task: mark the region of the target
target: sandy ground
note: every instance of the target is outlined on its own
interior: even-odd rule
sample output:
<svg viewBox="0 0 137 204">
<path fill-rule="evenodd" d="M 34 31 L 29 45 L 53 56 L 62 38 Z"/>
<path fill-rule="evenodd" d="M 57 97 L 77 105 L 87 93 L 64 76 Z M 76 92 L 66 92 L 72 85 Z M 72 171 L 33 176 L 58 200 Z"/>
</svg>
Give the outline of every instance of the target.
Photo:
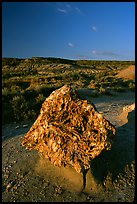
<svg viewBox="0 0 137 204">
<path fill-rule="evenodd" d="M 41 156 L 35 151 L 29 151 L 20 145 L 24 135 L 32 125 L 34 121 L 26 121 L 26 123 L 4 125 L 2 128 L 2 201 L 5 202 L 60 202 L 66 201 L 71 202 L 119 202 L 130 202 L 134 201 L 135 193 L 135 110 L 122 107 L 128 106 L 135 103 L 135 96 L 134 92 L 129 92 L 116 94 L 113 96 L 102 96 L 95 98 L 91 98 L 90 90 L 83 90 L 79 90 L 80 97 L 94 103 L 98 111 L 101 111 L 106 118 L 116 126 L 117 130 L 117 134 L 111 150 L 106 152 L 102 152 L 98 157 L 91 161 L 91 168 L 86 176 L 86 187 L 82 192 L 83 181 L 83 177 L 70 167 L 56 167 L 50 164 L 50 162 Z M 22 126 L 27 124 L 27 127 Z"/>
</svg>

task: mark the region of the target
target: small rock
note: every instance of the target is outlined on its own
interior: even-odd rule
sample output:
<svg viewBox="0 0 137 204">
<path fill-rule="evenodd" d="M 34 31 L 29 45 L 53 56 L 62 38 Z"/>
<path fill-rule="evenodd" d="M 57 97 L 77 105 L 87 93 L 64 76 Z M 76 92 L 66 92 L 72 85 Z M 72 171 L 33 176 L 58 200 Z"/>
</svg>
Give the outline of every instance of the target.
<svg viewBox="0 0 137 204">
<path fill-rule="evenodd" d="M 21 185 L 21 183 L 19 183 L 18 182 L 17 187 L 20 187 Z"/>
<path fill-rule="evenodd" d="M 58 187 L 55 187 L 55 191 L 57 194 L 61 194 L 63 190 L 62 189 L 60 186 L 56 186 Z"/>
<path fill-rule="evenodd" d="M 131 184 L 132 183 L 128 182 L 128 185 L 131 186 Z"/>
<path fill-rule="evenodd" d="M 10 172 L 7 168 L 5 171 L 6 174 L 9 174 Z"/>
<path fill-rule="evenodd" d="M 4 178 L 8 179 L 9 178 L 9 174 L 4 174 Z"/>
<path fill-rule="evenodd" d="M 22 126 L 24 127 L 22 128 L 25 128 L 29 126 L 26 124 Z"/>
<path fill-rule="evenodd" d="M 11 183 L 7 184 L 6 188 L 6 192 L 9 192 L 9 190 L 11 187 Z"/>
<path fill-rule="evenodd" d="M 15 184 L 13 187 L 14 190 L 17 190 L 17 186 Z"/>
<path fill-rule="evenodd" d="M 18 129 L 19 127 L 20 126 L 16 126 L 15 129 Z"/>
<path fill-rule="evenodd" d="M 21 174 L 20 177 L 21 178 L 25 177 Z"/>
<path fill-rule="evenodd" d="M 49 186 L 49 182 L 44 182 L 46 183 L 43 183 L 44 188 Z"/>
</svg>

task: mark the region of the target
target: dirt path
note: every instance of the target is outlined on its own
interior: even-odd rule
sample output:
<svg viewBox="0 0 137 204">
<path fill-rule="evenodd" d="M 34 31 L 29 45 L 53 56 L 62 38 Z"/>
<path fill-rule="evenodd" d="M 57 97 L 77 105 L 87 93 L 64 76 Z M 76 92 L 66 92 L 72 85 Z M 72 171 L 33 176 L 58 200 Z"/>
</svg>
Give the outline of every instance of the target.
<svg viewBox="0 0 137 204">
<path fill-rule="evenodd" d="M 97 110 L 103 112 L 103 115 L 117 127 L 117 135 L 111 150 L 103 153 L 92 161 L 91 162 L 91 168 L 86 177 L 87 180 L 85 192 L 81 192 L 83 179 L 82 176 L 69 167 L 66 168 L 62 167 L 61 168 L 52 166 L 49 161 L 45 160 L 35 151 L 28 151 L 20 145 L 24 135 L 32 125 L 34 121 L 17 124 L 11 124 L 3 126 L 2 135 L 3 140 L 2 143 L 2 202 L 23 202 L 27 201 L 40 202 L 42 201 L 47 202 L 61 202 L 65 201 L 72 202 L 80 201 L 87 202 L 115 202 L 119 201 L 128 202 L 134 200 L 135 192 L 135 113 L 134 109 L 129 112 L 126 110 L 122 111 L 124 106 L 133 104 L 135 101 L 135 97 L 133 92 L 121 93 L 116 96 L 103 96 L 96 98 L 91 98 L 90 93 L 87 94 L 85 90 L 80 92 L 81 98 L 87 99 L 91 102 L 92 101 L 96 106 Z"/>
</svg>

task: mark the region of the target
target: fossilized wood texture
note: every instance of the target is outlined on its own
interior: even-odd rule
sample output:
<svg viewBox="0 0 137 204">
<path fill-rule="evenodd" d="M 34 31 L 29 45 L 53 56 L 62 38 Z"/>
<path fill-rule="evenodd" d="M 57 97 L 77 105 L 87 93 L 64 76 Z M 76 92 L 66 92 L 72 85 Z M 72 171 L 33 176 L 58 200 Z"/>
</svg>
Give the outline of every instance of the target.
<svg viewBox="0 0 137 204">
<path fill-rule="evenodd" d="M 85 169 L 89 169 L 90 165 L 89 160 L 93 159 L 99 155 L 103 150 L 110 150 L 113 138 L 115 136 L 116 130 L 114 126 L 99 113 L 100 112 L 95 111 L 94 105 L 88 103 L 87 100 L 82 100 L 78 98 L 76 92 L 66 85 L 52 92 L 48 98 L 44 102 L 41 109 L 38 117 L 35 122 L 30 129 L 25 135 L 22 142 L 23 146 L 30 150 L 35 149 L 37 150 L 47 158 L 55 165 L 59 166 L 63 165 L 64 166 L 69 165 L 73 167 L 77 172 L 81 172 Z"/>
</svg>

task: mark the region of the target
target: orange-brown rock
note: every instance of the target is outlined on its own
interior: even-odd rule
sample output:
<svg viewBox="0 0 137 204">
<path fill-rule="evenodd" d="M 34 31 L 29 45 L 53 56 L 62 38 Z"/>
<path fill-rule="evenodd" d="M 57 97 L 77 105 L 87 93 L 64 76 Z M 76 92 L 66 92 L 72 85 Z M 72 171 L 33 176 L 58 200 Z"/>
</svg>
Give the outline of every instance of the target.
<svg viewBox="0 0 137 204">
<path fill-rule="evenodd" d="M 83 168 L 85 170 L 90 168 L 90 160 L 96 157 L 104 150 L 109 150 L 116 132 L 115 127 L 107 120 L 102 116 L 103 115 L 94 109 L 95 105 L 89 104 L 87 100 L 82 100 L 77 97 L 76 91 L 66 85 L 52 92 L 48 98 L 44 102 L 41 109 L 38 117 L 30 129 L 25 135 L 22 142 L 23 146 L 30 150 L 35 149 L 51 161 L 54 165 L 61 166 L 71 165 L 77 172 L 82 172 Z"/>
</svg>

